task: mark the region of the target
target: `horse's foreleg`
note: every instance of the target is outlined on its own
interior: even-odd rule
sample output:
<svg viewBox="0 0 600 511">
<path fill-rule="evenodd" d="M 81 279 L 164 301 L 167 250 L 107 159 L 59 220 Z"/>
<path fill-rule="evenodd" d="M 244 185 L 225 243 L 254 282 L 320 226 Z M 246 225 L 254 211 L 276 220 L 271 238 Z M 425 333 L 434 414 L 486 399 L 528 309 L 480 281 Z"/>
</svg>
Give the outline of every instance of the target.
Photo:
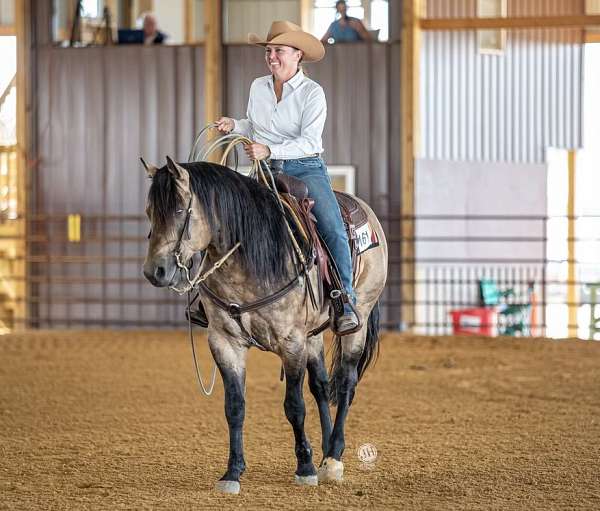
<svg viewBox="0 0 600 511">
<path fill-rule="evenodd" d="M 297 459 L 296 482 L 299 484 L 316 485 L 318 481 L 317 476 L 317 472 L 312 460 L 312 449 L 304 431 L 305 407 L 303 396 L 303 386 L 304 376 L 306 369 L 306 356 L 295 358 L 292 362 L 284 360 L 284 364 L 286 379 L 286 392 L 284 404 L 285 414 L 293 429 L 295 440 L 295 452 Z"/>
<path fill-rule="evenodd" d="M 329 407 L 328 375 L 325 363 L 322 341 L 322 336 L 320 346 L 316 343 L 310 346 L 308 355 L 307 364 L 309 379 L 309 388 L 315 399 L 319 411 L 322 434 L 322 448 L 323 458 L 327 455 L 329 448 L 329 443 L 332 430 L 332 425 Z"/>
<path fill-rule="evenodd" d="M 363 329 L 355 334 L 341 337 L 341 347 L 340 360 L 333 378 L 335 378 L 335 388 L 337 392 L 337 410 L 333 429 L 327 453 L 319 470 L 319 481 L 341 481 L 343 477 L 343 465 L 341 458 L 345 448 L 344 428 L 347 415 L 353 399 L 358 379 L 357 367 L 364 347 L 365 333 Z"/>
<path fill-rule="evenodd" d="M 243 424 L 245 413 L 245 369 L 247 348 L 234 349 L 227 340 L 209 339 L 211 350 L 223 379 L 225 395 L 225 413 L 229 429 L 230 450 L 227 469 L 226 473 L 221 477 L 216 486 L 217 490 L 226 493 L 240 493 L 240 477 L 245 469 L 245 462 L 243 454 Z"/>
</svg>

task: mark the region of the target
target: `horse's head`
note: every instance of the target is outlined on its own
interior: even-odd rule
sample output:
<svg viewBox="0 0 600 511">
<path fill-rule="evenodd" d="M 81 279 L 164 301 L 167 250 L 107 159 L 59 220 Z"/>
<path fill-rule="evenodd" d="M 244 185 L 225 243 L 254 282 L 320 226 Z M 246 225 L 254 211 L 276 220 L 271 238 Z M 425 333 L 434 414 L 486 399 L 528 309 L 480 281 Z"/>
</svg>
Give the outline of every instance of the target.
<svg viewBox="0 0 600 511">
<path fill-rule="evenodd" d="M 194 254 L 207 248 L 211 241 L 211 230 L 205 214 L 190 186 L 190 176 L 188 170 L 167 157 L 167 164 L 160 169 L 142 162 L 152 182 L 148 196 L 146 212 L 151 224 L 147 256 L 143 268 L 144 275 L 154 286 L 161 287 L 172 285 L 178 285 L 182 275 L 177 266 L 177 253 L 182 264 L 188 265 Z"/>
</svg>

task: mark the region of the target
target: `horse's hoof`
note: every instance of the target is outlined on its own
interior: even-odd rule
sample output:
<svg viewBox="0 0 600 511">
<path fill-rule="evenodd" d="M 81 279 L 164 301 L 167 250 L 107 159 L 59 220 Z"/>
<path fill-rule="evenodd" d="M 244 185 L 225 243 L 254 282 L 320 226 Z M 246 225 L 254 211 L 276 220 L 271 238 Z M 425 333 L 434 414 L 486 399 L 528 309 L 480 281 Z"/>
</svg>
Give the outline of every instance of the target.
<svg viewBox="0 0 600 511">
<path fill-rule="evenodd" d="M 338 461 L 333 458 L 328 457 L 324 459 L 321 465 L 318 470 L 318 481 L 326 483 L 327 482 L 340 482 L 343 480 L 343 476 L 344 466 L 342 462 Z"/>
<path fill-rule="evenodd" d="M 240 483 L 237 481 L 227 481 L 221 480 L 216 482 L 216 490 L 222 493 L 233 494 L 240 494 Z"/>
<path fill-rule="evenodd" d="M 316 475 L 301 476 L 295 475 L 295 483 L 299 485 L 317 486 L 318 484 L 318 476 Z"/>
</svg>

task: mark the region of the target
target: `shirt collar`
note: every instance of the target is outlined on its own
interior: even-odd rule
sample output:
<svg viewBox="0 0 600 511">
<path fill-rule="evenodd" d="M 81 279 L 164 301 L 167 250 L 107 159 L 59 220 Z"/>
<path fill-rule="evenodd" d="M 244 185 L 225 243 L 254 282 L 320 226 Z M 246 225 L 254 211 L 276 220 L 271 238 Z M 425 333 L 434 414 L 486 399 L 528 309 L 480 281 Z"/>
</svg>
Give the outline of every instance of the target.
<svg viewBox="0 0 600 511">
<path fill-rule="evenodd" d="M 295 89 L 301 84 L 305 77 L 305 76 L 302 69 L 300 68 L 296 74 L 290 79 L 286 82 L 285 83 L 285 84 L 289 84 L 293 89 Z M 268 80 L 268 84 L 272 89 L 273 87 L 273 77 L 269 75 Z"/>
<path fill-rule="evenodd" d="M 304 74 L 302 68 L 300 68 L 296 74 L 287 82 L 293 89 L 296 89 L 301 83 L 304 79 Z"/>
</svg>

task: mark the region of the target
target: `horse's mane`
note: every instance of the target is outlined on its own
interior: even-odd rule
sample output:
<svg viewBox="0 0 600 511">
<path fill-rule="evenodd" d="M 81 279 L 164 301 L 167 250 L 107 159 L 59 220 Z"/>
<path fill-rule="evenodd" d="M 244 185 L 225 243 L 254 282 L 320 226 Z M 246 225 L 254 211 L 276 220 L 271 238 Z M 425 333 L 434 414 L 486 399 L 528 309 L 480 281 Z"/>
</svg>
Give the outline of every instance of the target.
<svg viewBox="0 0 600 511">
<path fill-rule="evenodd" d="M 241 245 L 237 252 L 241 260 L 242 268 L 261 284 L 265 284 L 269 287 L 290 277 L 290 262 L 293 252 L 292 242 L 276 198 L 270 190 L 256 181 L 226 167 L 208 162 L 179 164 L 189 171 L 190 179 L 190 186 L 207 216 L 213 236 L 213 242 L 221 252 L 228 250 L 239 241 Z M 177 190 L 175 178 L 165 166 L 155 173 L 149 193 L 149 204 L 158 225 L 166 225 L 169 219 L 173 218 L 177 210 L 186 208 Z"/>
</svg>

